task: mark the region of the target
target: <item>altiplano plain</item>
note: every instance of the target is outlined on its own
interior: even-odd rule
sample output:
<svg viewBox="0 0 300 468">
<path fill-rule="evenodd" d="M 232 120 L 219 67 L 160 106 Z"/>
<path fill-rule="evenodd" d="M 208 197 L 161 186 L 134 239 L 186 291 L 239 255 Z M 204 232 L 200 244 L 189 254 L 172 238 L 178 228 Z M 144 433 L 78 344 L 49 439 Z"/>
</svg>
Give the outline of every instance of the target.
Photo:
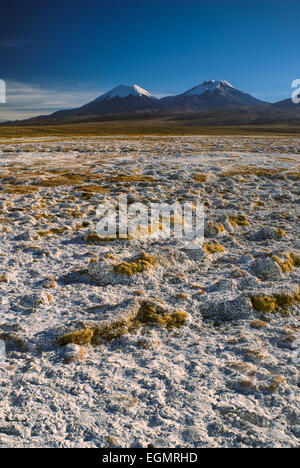
<svg viewBox="0 0 300 468">
<path fill-rule="evenodd" d="M 52 137 L 0 139 L 0 306 L 0 339 L 6 343 L 6 361 L 0 364 L 0 447 L 299 447 L 300 427 L 300 404 L 299 353 L 296 346 L 300 336 L 300 138 L 247 136 Z M 205 206 L 205 239 L 201 249 L 186 250 L 178 239 L 162 239 L 146 242 L 136 239 L 100 240 L 96 234 L 97 206 L 101 203 L 117 203 L 119 194 L 127 194 L 130 203 L 199 202 Z"/>
</svg>

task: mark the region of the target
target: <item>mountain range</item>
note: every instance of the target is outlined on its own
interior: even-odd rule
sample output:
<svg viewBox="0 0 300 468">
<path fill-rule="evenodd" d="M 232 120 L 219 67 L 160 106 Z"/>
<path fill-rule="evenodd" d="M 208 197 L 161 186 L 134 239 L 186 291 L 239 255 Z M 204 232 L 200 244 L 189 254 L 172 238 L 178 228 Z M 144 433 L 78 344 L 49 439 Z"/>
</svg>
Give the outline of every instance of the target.
<svg viewBox="0 0 300 468">
<path fill-rule="evenodd" d="M 161 117 L 179 118 L 188 121 L 195 121 L 199 124 L 221 124 L 278 123 L 300 122 L 300 106 L 295 105 L 290 99 L 272 104 L 258 99 L 240 90 L 226 80 L 210 80 L 203 83 L 175 96 L 169 96 L 159 99 L 152 95 L 144 89 L 137 85 L 128 86 L 120 85 L 116 87 L 90 102 L 78 108 L 58 111 L 48 116 L 41 116 L 21 121 L 5 123 L 11 125 L 31 125 L 56 124 L 132 118 Z"/>
</svg>

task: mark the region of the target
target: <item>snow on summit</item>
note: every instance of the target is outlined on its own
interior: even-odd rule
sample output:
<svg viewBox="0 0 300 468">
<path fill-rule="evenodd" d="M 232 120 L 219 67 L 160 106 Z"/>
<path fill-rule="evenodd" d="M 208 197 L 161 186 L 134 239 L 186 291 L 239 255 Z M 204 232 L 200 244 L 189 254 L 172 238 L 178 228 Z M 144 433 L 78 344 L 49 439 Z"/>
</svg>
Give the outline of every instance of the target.
<svg viewBox="0 0 300 468">
<path fill-rule="evenodd" d="M 147 97 L 153 99 L 157 99 L 147 91 L 139 86 L 135 84 L 131 86 L 121 85 L 120 85 L 116 87 L 99 97 L 98 100 L 111 99 L 116 97 L 123 98 L 127 97 L 131 95 L 134 96 Z"/>
<path fill-rule="evenodd" d="M 208 91 L 212 92 L 216 90 L 225 90 L 229 88 L 236 89 L 232 84 L 225 80 L 213 80 L 209 81 L 206 81 L 199 85 L 183 93 L 185 95 L 200 95 Z"/>
</svg>

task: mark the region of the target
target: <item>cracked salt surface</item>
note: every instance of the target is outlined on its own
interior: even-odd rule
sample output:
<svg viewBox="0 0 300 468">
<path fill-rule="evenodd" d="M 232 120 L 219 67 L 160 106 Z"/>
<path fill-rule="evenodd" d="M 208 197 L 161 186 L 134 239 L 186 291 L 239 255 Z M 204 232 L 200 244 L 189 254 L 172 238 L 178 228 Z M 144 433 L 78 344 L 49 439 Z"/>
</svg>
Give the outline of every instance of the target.
<svg viewBox="0 0 300 468">
<path fill-rule="evenodd" d="M 299 164 L 300 140 L 296 138 L 194 137 L 96 138 L 83 138 L 0 141 L 1 182 L 0 187 L 0 261 L 0 337 L 7 346 L 6 364 L 0 370 L 0 447 L 146 447 L 150 444 L 156 447 L 298 447 L 300 431 L 299 400 L 299 366 L 292 358 L 299 333 L 300 242 L 299 237 Z M 100 242 L 88 241 L 87 233 L 95 231 L 97 204 L 126 192 L 133 202 L 198 201 L 205 204 L 206 230 L 205 246 L 197 251 L 180 249 L 180 243 L 171 239 L 144 244 L 135 239 Z M 162 311 L 168 319 L 176 311 L 188 312 L 188 319 L 178 328 L 152 322 L 124 330 L 108 342 L 59 345 L 60 336 L 87 327 L 97 328 L 137 314 L 142 304 Z M 103 256 L 114 265 L 136 261 L 143 251 L 157 260 L 150 267 L 131 276 L 115 274 L 113 268 L 103 276 L 92 273 L 102 271 Z"/>
</svg>

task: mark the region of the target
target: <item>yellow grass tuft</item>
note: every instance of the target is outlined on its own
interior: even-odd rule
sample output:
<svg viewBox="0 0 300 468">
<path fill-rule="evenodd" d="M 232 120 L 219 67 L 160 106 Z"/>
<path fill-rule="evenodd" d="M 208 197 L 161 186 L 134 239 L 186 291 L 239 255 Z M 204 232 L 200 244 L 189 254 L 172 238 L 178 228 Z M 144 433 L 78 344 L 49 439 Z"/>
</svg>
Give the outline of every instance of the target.
<svg viewBox="0 0 300 468">
<path fill-rule="evenodd" d="M 243 379 L 239 382 L 241 387 L 242 388 L 246 390 L 250 390 L 255 391 L 257 388 L 254 382 L 250 380 L 244 379 Z"/>
<path fill-rule="evenodd" d="M 298 267 L 300 266 L 300 253 L 291 253 L 290 256 L 295 266 Z"/>
<path fill-rule="evenodd" d="M 88 173 L 65 173 L 65 171 L 48 171 L 48 177 L 44 180 L 40 181 L 35 184 L 38 187 L 52 187 L 69 186 L 73 186 L 90 183 L 91 182 L 98 182 L 98 180 L 103 178 L 101 175 Z M 101 189 L 102 187 L 98 185 L 93 186 Z M 103 188 L 102 190 L 103 192 L 108 191 Z"/>
<path fill-rule="evenodd" d="M 26 350 L 26 348 L 27 348 L 25 339 L 18 334 L 19 333 L 3 332 L 5 333 L 0 333 L 0 340 L 2 340 L 8 343 L 10 343 L 11 346 L 21 349 Z"/>
<path fill-rule="evenodd" d="M 106 242 L 110 242 L 116 240 L 116 237 L 104 236 L 106 237 L 99 236 L 97 232 L 91 231 L 87 234 L 87 235 L 82 237 L 85 241 L 91 243 Z M 126 237 L 128 238 L 122 238 L 122 240 L 130 240 L 130 236 Z M 80 227 L 77 228 L 80 229 Z"/>
<path fill-rule="evenodd" d="M 203 246 L 203 248 L 207 254 L 210 254 L 226 252 L 224 251 L 226 250 L 221 244 L 217 243 L 204 243 Z"/>
<path fill-rule="evenodd" d="M 188 313 L 181 311 L 176 311 L 170 314 L 162 310 L 161 307 L 155 307 L 155 305 L 143 302 L 138 312 L 137 316 L 137 320 L 144 325 L 153 324 L 162 326 L 166 326 L 167 329 L 170 329 L 174 327 L 177 328 L 181 327 L 186 321 L 188 317 Z"/>
<path fill-rule="evenodd" d="M 252 377 L 255 375 L 255 371 L 252 366 L 247 363 L 243 362 L 231 362 L 230 364 L 229 362 L 229 367 L 237 370 L 241 372 L 242 373 L 246 374 L 250 377 Z"/>
<path fill-rule="evenodd" d="M 155 178 L 154 180 L 153 178 L 148 176 L 130 175 L 119 175 L 105 179 L 105 181 L 112 182 L 126 183 L 135 182 L 145 181 L 146 182 L 155 182 Z"/>
<path fill-rule="evenodd" d="M 99 344 L 104 341 L 108 342 L 118 338 L 131 332 L 132 332 L 138 328 L 140 324 L 136 320 L 134 314 L 133 316 L 114 321 L 110 323 L 103 326 L 96 326 L 94 329 L 94 334 L 92 340 L 92 344 L 95 345 Z"/>
<path fill-rule="evenodd" d="M 103 242 L 104 240 L 105 239 L 101 237 L 95 232 L 89 232 L 86 238 L 86 241 L 89 242 Z"/>
<path fill-rule="evenodd" d="M 276 308 L 283 308 L 288 307 L 292 305 L 297 302 L 300 302 L 300 288 L 295 292 L 284 292 L 276 293 L 273 297 L 269 296 L 257 296 L 251 297 L 251 301 L 254 309 L 261 312 L 268 313 L 273 313 Z"/>
<path fill-rule="evenodd" d="M 292 255 L 287 253 L 282 253 L 281 255 L 281 259 L 279 256 L 275 255 L 272 257 L 280 267 L 283 272 L 286 273 L 287 273 L 293 270 L 295 266 L 295 263 Z"/>
<path fill-rule="evenodd" d="M 211 234 L 216 235 L 221 233 L 225 231 L 225 227 L 221 224 L 214 222 L 209 222 L 207 227 L 207 231 Z"/>
<path fill-rule="evenodd" d="M 194 174 L 194 181 L 197 182 L 205 182 L 207 181 L 207 177 L 206 175 L 201 173 L 196 173 L 198 174 Z"/>
<path fill-rule="evenodd" d="M 85 327 L 85 328 L 81 330 L 68 333 L 59 338 L 58 343 L 63 346 L 71 343 L 74 344 L 81 345 L 85 345 L 90 344 L 94 334 L 94 331 L 89 327 Z"/>
<path fill-rule="evenodd" d="M 267 323 L 265 321 L 261 320 L 255 320 L 250 323 L 251 328 L 258 329 L 262 329 L 266 327 L 267 325 Z"/>
<path fill-rule="evenodd" d="M 3 192 L 5 193 L 14 194 L 30 194 L 39 191 L 39 188 L 34 186 L 28 185 L 3 185 L 1 186 L 0 187 L 4 188 Z"/>
<path fill-rule="evenodd" d="M 251 176 L 264 177 L 280 175 L 280 174 L 287 169 L 283 168 L 271 169 L 252 166 L 248 166 L 240 165 L 226 171 L 221 174 L 221 177 L 225 177 L 246 176 Z"/>
<path fill-rule="evenodd" d="M 109 190 L 105 188 L 98 185 L 90 184 L 91 185 L 73 187 L 77 190 L 87 194 L 100 193 L 107 193 L 108 191 Z"/>
<path fill-rule="evenodd" d="M 296 299 L 295 294 L 291 293 L 283 293 L 275 295 L 275 298 L 278 306 L 281 307 L 287 307 L 295 303 Z"/>
<path fill-rule="evenodd" d="M 230 225 L 234 227 L 237 226 L 249 226 L 250 224 L 247 219 L 245 215 L 239 214 L 241 215 L 230 215 L 229 217 L 229 221 Z"/>
<path fill-rule="evenodd" d="M 76 217 L 78 218 L 83 216 L 85 214 L 81 212 L 76 210 L 68 210 L 67 212 L 68 216 L 72 217 Z"/>
<path fill-rule="evenodd" d="M 169 331 L 173 328 L 180 328 L 186 321 L 188 317 L 187 313 L 183 311 L 176 311 L 170 314 L 166 312 L 159 306 L 155 307 L 146 302 L 143 302 L 138 311 L 126 317 L 102 325 L 86 326 L 83 329 L 68 333 L 62 336 L 58 340 L 58 344 L 63 346 L 70 343 L 81 345 L 98 345 L 104 342 L 109 342 L 129 333 L 134 332 L 141 327 L 150 325 L 165 326 Z"/>
<path fill-rule="evenodd" d="M 130 262 L 123 262 L 114 266 L 114 273 L 124 275 L 130 277 L 135 274 L 140 273 L 151 270 L 156 260 L 156 256 L 148 256 L 143 251 L 137 259 Z"/>
<path fill-rule="evenodd" d="M 268 296 L 256 296 L 251 298 L 251 301 L 254 309 L 265 313 L 273 313 L 275 310 L 277 306 L 277 302 L 275 298 Z"/>
<path fill-rule="evenodd" d="M 260 385 L 260 390 L 271 392 L 275 392 L 279 391 L 280 387 L 286 384 L 286 380 L 284 377 L 277 375 L 273 375 L 271 379 L 271 383 L 267 385 Z"/>
<path fill-rule="evenodd" d="M 188 300 L 189 298 L 189 296 L 187 294 L 183 293 L 178 293 L 176 297 L 179 299 Z"/>
<path fill-rule="evenodd" d="M 63 233 L 68 230 L 66 227 L 58 228 L 53 227 L 48 230 L 42 231 L 37 231 L 37 233 L 40 237 L 44 237 L 52 235 L 58 235 Z"/>
</svg>

